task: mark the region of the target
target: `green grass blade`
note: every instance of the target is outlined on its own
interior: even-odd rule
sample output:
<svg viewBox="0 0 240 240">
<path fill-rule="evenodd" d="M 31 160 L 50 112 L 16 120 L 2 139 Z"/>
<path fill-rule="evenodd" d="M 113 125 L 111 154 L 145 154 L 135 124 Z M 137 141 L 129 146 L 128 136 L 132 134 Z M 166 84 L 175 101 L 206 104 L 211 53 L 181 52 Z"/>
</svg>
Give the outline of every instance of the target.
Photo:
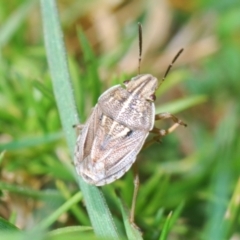
<svg viewBox="0 0 240 240">
<path fill-rule="evenodd" d="M 0 233 L 2 230 L 6 231 L 18 230 L 16 231 L 20 230 L 14 225 L 9 222 L 1 217 L 0 218 Z"/>
<path fill-rule="evenodd" d="M 160 236 L 159 240 L 167 240 L 168 232 L 169 234 L 170 225 L 172 214 L 172 212 L 170 212 L 164 224 L 161 235 Z"/>
<path fill-rule="evenodd" d="M 79 205 L 75 204 L 74 206 L 73 204 L 70 210 L 72 215 L 83 225 L 90 225 L 90 222 L 88 218 L 85 213 Z M 69 200 L 71 197 L 71 193 L 67 185 L 62 181 L 57 181 L 56 183 L 57 187 L 66 200 Z"/>
<path fill-rule="evenodd" d="M 5 183 L 7 182 L 0 181 L 0 190 L 6 190 L 13 193 L 25 196 L 27 196 L 34 199 L 42 199 L 55 201 L 58 200 L 63 200 L 63 198 L 59 192 L 54 190 L 45 190 L 40 191 L 36 190 L 26 187 L 19 186 L 15 184 Z"/>
<path fill-rule="evenodd" d="M 2 151 L 0 154 L 0 165 L 1 165 L 4 158 L 5 151 Z"/>
<path fill-rule="evenodd" d="M 174 211 L 171 217 L 171 220 L 169 224 L 169 230 L 174 227 L 174 225 L 179 217 L 180 217 L 180 213 L 181 214 L 185 204 L 184 202 L 181 202 L 179 205 Z"/>
<path fill-rule="evenodd" d="M 64 130 L 69 148 L 73 157 L 73 151 L 76 139 L 75 130 L 71 127 L 78 122 L 78 117 L 72 91 L 70 76 L 66 59 L 66 54 L 63 41 L 63 37 L 60 26 L 56 4 L 54 0 L 41 0 L 43 23 L 45 42 L 49 66 L 53 84 L 54 92 L 61 120 Z M 114 239 L 119 239 L 118 234 L 110 212 L 106 204 L 106 202 L 100 190 L 93 186 L 86 184 L 79 176 L 78 178 L 79 184 L 81 188 L 85 201 L 86 206 L 95 232 L 98 236 L 107 237 L 111 237 Z"/>
<path fill-rule="evenodd" d="M 41 1 L 42 5 L 43 25 L 44 30 L 45 44 L 47 53 L 47 57 L 53 84 L 53 88 L 63 128 L 66 135 L 68 146 L 72 153 L 74 148 L 75 142 L 75 133 L 72 127 L 75 124 L 79 122 L 73 97 L 70 76 L 68 69 L 68 65 L 66 59 L 66 54 L 63 41 L 63 37 L 59 23 L 57 10 L 54 1 Z"/>
<path fill-rule="evenodd" d="M 130 223 L 129 214 L 128 210 L 124 207 L 123 203 L 119 200 L 119 203 L 121 207 L 121 210 L 126 231 L 128 239 L 135 240 L 141 240 L 143 239 L 140 231 Z"/>
<path fill-rule="evenodd" d="M 89 86 L 89 90 L 90 88 L 93 92 L 92 93 L 92 104 L 95 105 L 101 93 L 101 86 L 100 81 L 97 70 L 98 68 L 98 64 L 97 59 L 94 54 L 88 41 L 82 30 L 79 27 L 77 31 L 78 35 L 78 38 L 82 47 L 83 54 L 84 60 L 86 67 L 86 77 L 85 79 Z"/>
<path fill-rule="evenodd" d="M 68 200 L 60 207 L 54 212 L 43 220 L 43 221 L 39 223 L 39 227 L 42 228 L 46 228 L 50 227 L 50 225 L 54 223 L 62 214 L 69 210 L 72 206 L 73 205 L 80 201 L 82 198 L 82 194 L 79 192 L 73 196 L 73 197 Z"/>
<path fill-rule="evenodd" d="M 23 21 L 26 17 L 28 12 L 37 1 L 35 0 L 31 0 L 23 2 L 22 6 L 21 6 L 9 17 L 7 21 L 3 24 L 2 25 L 0 29 L 0 48 L 4 47 L 8 42 L 19 27 L 22 23 Z"/>
<path fill-rule="evenodd" d="M 34 82 L 33 80 L 33 86 L 37 89 L 44 95 L 51 100 L 55 98 L 54 97 L 52 93 L 44 84 L 39 81 L 35 80 Z"/>
<path fill-rule="evenodd" d="M 204 95 L 200 95 L 198 96 L 188 97 L 175 101 L 170 102 L 172 103 L 161 105 L 160 107 L 156 107 L 156 113 L 165 112 L 169 112 L 174 114 L 178 112 L 180 112 L 184 110 L 199 104 L 201 104 L 207 101 L 207 97 Z"/>
<path fill-rule="evenodd" d="M 51 237 L 65 237 L 66 240 L 70 234 L 70 236 L 74 234 L 78 234 L 80 236 L 83 232 L 87 232 L 92 231 L 92 228 L 88 226 L 69 226 L 71 227 L 66 227 L 57 229 L 50 232 L 49 235 Z"/>
<path fill-rule="evenodd" d="M 230 236 L 232 232 L 233 232 L 237 225 L 240 213 L 240 206 L 239 202 L 240 190 L 240 177 L 237 182 L 232 196 L 230 201 L 229 202 L 227 209 L 225 213 L 224 220 L 224 225 L 226 225 L 227 232 Z"/>
<path fill-rule="evenodd" d="M 21 149 L 28 148 L 41 145 L 50 143 L 58 140 L 64 137 L 62 132 L 55 132 L 57 133 L 52 133 L 37 137 L 27 138 L 25 139 L 15 140 L 5 144 L 0 144 L 0 150 L 17 150 Z"/>
<path fill-rule="evenodd" d="M 233 177 L 231 169 L 232 166 L 229 163 L 231 159 L 234 159 L 236 150 L 234 145 L 236 140 L 239 138 L 238 130 L 239 122 L 235 106 L 229 105 L 227 113 L 223 119 L 221 119 L 216 132 L 215 142 L 213 143 L 215 148 L 215 155 L 213 155 L 213 158 L 221 161 L 216 161 L 214 168 L 214 172 L 211 181 L 211 193 L 214 197 L 210 203 L 209 201 L 208 212 L 208 221 L 205 228 L 203 239 L 216 239 L 221 240 L 230 239 L 226 236 L 229 234 L 228 231 L 229 226 L 227 221 L 224 221 L 226 214 L 227 209 L 226 204 L 229 200 L 229 186 L 231 185 L 232 177 Z M 232 223 L 234 223 L 234 219 L 231 219 Z M 237 210 L 236 206 L 235 208 L 236 212 Z M 229 208 L 231 205 L 231 201 L 230 203 Z"/>
</svg>

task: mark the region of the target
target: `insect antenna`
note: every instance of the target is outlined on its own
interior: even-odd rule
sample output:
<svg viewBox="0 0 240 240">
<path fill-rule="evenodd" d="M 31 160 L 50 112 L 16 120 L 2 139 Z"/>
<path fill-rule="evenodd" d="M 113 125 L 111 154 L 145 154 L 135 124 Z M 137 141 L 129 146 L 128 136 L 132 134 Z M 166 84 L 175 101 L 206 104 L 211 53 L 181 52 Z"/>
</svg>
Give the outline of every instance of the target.
<svg viewBox="0 0 240 240">
<path fill-rule="evenodd" d="M 165 73 L 163 78 L 162 79 L 162 83 L 164 81 L 172 67 L 175 62 L 181 54 L 182 53 L 184 49 L 182 49 L 184 48 L 180 49 L 178 53 L 176 54 L 171 63 L 168 67 Z"/>
<path fill-rule="evenodd" d="M 139 42 L 139 51 L 138 66 L 138 76 L 140 73 L 140 68 L 142 57 L 142 27 L 141 23 L 138 23 L 138 28 Z"/>
</svg>

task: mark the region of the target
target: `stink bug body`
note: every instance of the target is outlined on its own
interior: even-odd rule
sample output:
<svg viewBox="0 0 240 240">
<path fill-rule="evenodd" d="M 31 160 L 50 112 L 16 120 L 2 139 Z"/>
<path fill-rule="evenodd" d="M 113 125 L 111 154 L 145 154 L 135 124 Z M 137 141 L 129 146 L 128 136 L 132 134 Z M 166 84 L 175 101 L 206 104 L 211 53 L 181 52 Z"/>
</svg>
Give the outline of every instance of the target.
<svg viewBox="0 0 240 240">
<path fill-rule="evenodd" d="M 98 101 L 85 125 L 81 128 L 81 133 L 77 139 L 75 150 L 75 157 L 74 161 L 77 172 L 87 183 L 99 186 L 111 183 L 122 176 L 132 165 L 135 161 L 138 154 L 142 148 L 146 139 L 150 132 L 158 135 L 154 139 L 146 143 L 147 145 L 167 134 L 171 132 L 180 125 L 186 125 L 181 121 L 169 113 L 163 113 L 155 116 L 155 108 L 154 103 L 156 90 L 160 84 L 157 78 L 149 74 L 142 74 L 124 82 L 123 86 L 117 85 L 110 88 L 99 97 Z M 154 127 L 155 120 L 165 119 L 170 117 L 175 123 L 172 127 L 167 130 L 161 130 Z M 164 80 L 174 62 L 183 50 L 180 50 L 165 73 L 163 80 Z M 140 52 L 139 63 L 141 59 L 141 34 L 140 35 Z M 138 31 L 141 33 L 141 29 Z"/>
</svg>

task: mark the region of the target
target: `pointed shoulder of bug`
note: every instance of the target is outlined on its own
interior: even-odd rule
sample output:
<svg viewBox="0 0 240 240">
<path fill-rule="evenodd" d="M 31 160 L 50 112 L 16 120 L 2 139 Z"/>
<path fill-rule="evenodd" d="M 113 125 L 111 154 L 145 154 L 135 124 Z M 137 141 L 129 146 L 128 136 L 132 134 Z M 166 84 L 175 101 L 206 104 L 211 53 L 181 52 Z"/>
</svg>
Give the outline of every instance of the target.
<svg viewBox="0 0 240 240">
<path fill-rule="evenodd" d="M 154 121 L 155 108 L 153 102 L 155 99 L 154 93 L 157 86 L 157 79 L 148 73 L 143 75 L 139 75 L 131 79 L 124 82 L 124 86 L 118 85 L 111 88 L 105 92 L 101 95 L 98 101 L 98 105 L 101 110 L 103 114 L 113 119 L 119 123 L 133 130 L 138 129 L 148 131 L 152 129 Z"/>
</svg>

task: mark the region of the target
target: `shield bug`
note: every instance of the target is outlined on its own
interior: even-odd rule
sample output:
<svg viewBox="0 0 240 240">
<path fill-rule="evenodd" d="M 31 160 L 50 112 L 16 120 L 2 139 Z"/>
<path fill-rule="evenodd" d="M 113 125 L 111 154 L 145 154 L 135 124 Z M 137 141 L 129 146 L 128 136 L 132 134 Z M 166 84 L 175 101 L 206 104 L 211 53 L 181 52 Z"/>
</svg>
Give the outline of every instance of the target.
<svg viewBox="0 0 240 240">
<path fill-rule="evenodd" d="M 99 97 L 98 102 L 84 126 L 80 125 L 81 133 L 78 137 L 76 142 L 74 163 L 78 174 L 88 183 L 98 186 L 108 184 L 123 176 L 130 168 L 135 161 L 138 154 L 144 145 L 147 146 L 162 137 L 171 132 L 180 125 L 186 126 L 181 120 L 169 113 L 162 113 L 155 115 L 155 107 L 154 102 L 156 98 L 155 93 L 159 86 L 164 80 L 172 66 L 183 50 L 181 49 L 170 64 L 161 82 L 155 77 L 149 74 L 140 74 L 130 80 L 123 81 L 123 85 L 117 85 L 112 87 L 106 91 Z M 162 130 L 154 127 L 154 121 L 168 118 L 172 119 L 174 123 L 173 126 L 166 130 Z M 140 67 L 142 47 L 142 33 L 141 26 L 139 23 L 139 73 Z M 145 141 L 150 132 L 157 135 L 153 139 L 145 143 Z"/>
</svg>

